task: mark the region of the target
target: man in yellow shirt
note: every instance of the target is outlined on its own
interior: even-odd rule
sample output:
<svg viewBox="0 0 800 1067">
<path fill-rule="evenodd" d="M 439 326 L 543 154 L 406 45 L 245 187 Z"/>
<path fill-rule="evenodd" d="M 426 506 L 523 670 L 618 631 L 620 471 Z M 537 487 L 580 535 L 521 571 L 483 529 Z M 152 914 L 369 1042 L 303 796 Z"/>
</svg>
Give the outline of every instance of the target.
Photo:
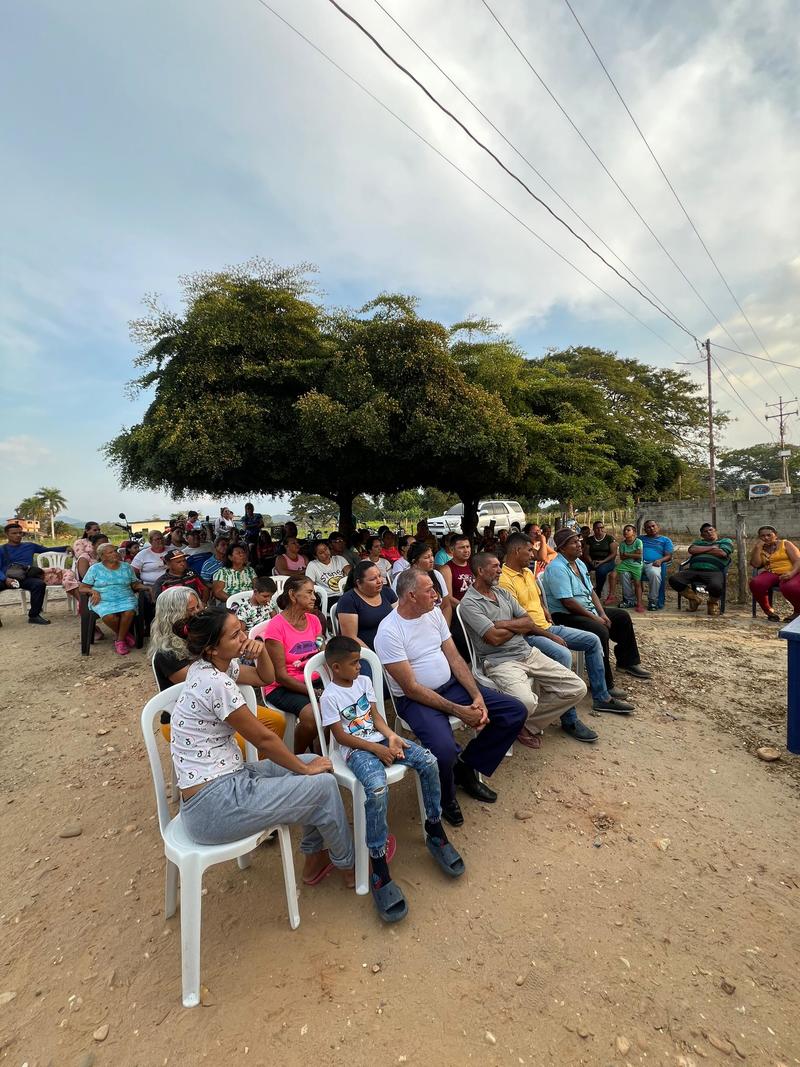
<svg viewBox="0 0 800 1067">
<path fill-rule="evenodd" d="M 627 693 L 617 688 L 609 689 L 606 684 L 602 643 L 594 633 L 554 624 L 541 595 L 538 583 L 530 567 L 533 556 L 531 539 L 522 534 L 514 534 L 509 538 L 499 584 L 516 598 L 536 626 L 533 634 L 527 636 L 528 642 L 546 655 L 567 666 L 572 664 L 572 651 L 584 652 L 593 710 L 628 715 L 634 706 L 626 701 Z M 584 726 L 593 737 L 582 737 L 577 727 L 581 726 L 574 708 L 564 713 L 561 722 L 566 732 L 579 740 L 594 740 L 598 735 Z"/>
</svg>

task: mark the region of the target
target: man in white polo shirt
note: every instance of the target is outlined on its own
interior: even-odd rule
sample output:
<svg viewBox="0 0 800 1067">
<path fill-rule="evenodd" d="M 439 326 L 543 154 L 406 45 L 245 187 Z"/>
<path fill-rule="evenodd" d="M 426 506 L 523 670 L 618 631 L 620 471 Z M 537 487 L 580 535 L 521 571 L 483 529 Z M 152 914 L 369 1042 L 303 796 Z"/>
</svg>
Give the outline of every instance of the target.
<svg viewBox="0 0 800 1067">
<path fill-rule="evenodd" d="M 462 825 L 463 817 L 455 792 L 456 784 L 475 799 L 491 803 L 498 797 L 477 775 L 492 775 L 518 734 L 527 716 L 525 705 L 513 697 L 479 686 L 456 648 L 440 609 L 435 606 L 436 596 L 430 577 L 415 567 L 399 575 L 397 582 L 398 607 L 380 622 L 375 640 L 375 650 L 389 676 L 389 684 L 399 714 L 409 725 L 419 739 L 437 758 L 441 782 L 443 817 L 453 826 Z M 449 720 L 451 714 L 479 732 L 460 753 Z"/>
</svg>

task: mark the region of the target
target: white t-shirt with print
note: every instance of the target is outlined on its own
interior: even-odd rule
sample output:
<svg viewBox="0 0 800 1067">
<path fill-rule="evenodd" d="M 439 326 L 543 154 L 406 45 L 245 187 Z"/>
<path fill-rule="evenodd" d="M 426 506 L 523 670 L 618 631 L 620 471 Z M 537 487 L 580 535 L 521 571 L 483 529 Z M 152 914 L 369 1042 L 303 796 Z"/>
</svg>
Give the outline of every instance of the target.
<svg viewBox="0 0 800 1067">
<path fill-rule="evenodd" d="M 225 674 L 205 660 L 194 661 L 189 668 L 182 693 L 177 702 L 171 716 L 171 753 L 176 771 L 179 788 L 184 789 L 238 770 L 244 765 L 241 752 L 234 738 L 235 731 L 225 720 L 233 712 L 247 704 L 236 682 L 239 674 L 239 661 L 234 659 Z"/>
<path fill-rule="evenodd" d="M 452 636 L 440 609 L 436 608 L 416 619 L 403 619 L 396 610 L 386 616 L 379 625 L 374 643 L 375 651 L 383 665 L 408 661 L 418 683 L 430 689 L 436 689 L 448 682 L 452 672 L 447 658 L 442 650 L 442 644 Z M 394 696 L 403 696 L 403 690 L 389 674 L 388 680 L 389 688 Z"/>
<path fill-rule="evenodd" d="M 154 584 L 166 571 L 166 567 L 163 561 L 163 557 L 167 550 L 166 548 L 158 554 L 148 547 L 138 552 L 134 557 L 131 564 L 140 574 L 141 580 L 147 584 Z"/>
<path fill-rule="evenodd" d="M 312 582 L 328 589 L 331 593 L 338 594 L 343 590 L 344 571 L 349 565 L 348 561 L 340 555 L 333 555 L 329 563 L 324 565 L 318 559 L 311 559 L 306 568 L 306 575 Z"/>
<path fill-rule="evenodd" d="M 380 743 L 384 738 L 374 727 L 369 707 L 376 702 L 373 686 L 369 677 L 360 674 L 349 688 L 333 683 L 326 686 L 320 701 L 320 706 L 323 726 L 328 726 L 341 722 L 348 734 L 361 740 Z M 343 759 L 348 760 L 354 749 L 339 745 L 333 740 Z"/>
</svg>

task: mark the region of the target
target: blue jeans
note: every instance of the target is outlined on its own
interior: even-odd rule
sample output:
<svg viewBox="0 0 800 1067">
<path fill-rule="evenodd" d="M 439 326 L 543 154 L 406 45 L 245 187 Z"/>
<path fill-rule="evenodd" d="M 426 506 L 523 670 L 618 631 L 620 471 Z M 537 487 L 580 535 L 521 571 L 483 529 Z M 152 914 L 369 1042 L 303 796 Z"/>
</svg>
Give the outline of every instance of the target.
<svg viewBox="0 0 800 1067">
<path fill-rule="evenodd" d="M 594 700 L 607 701 L 609 697 L 605 676 L 603 649 L 602 643 L 595 634 L 562 625 L 552 625 L 548 632 L 564 640 L 567 645 L 566 649 L 547 637 L 527 635 L 526 641 L 549 657 L 569 667 L 572 663 L 571 651 L 579 651 L 584 653 L 589 686 Z M 561 718 L 562 725 L 568 726 L 577 720 L 577 711 L 573 708 L 564 713 Z"/>
<path fill-rule="evenodd" d="M 371 857 L 380 858 L 385 855 L 388 835 L 387 813 L 388 805 L 388 791 L 385 766 L 378 756 L 365 750 L 357 749 L 351 751 L 347 764 L 365 790 L 366 842 Z M 413 742 L 408 742 L 404 760 L 398 762 L 416 771 L 419 775 L 426 817 L 429 822 L 439 822 L 441 817 L 441 797 L 438 764 L 435 756 L 428 750 Z M 384 739 L 380 744 L 387 745 L 388 741 Z"/>
<path fill-rule="evenodd" d="M 597 566 L 594 572 L 595 576 L 595 582 L 596 592 L 599 598 L 601 595 L 608 575 L 615 571 L 617 561 L 613 560 Z"/>
</svg>

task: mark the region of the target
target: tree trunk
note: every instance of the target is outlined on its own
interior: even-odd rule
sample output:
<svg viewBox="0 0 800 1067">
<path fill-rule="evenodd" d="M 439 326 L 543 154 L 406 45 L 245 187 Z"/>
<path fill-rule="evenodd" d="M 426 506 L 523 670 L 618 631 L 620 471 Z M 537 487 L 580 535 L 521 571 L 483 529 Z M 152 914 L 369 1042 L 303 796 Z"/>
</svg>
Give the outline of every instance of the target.
<svg viewBox="0 0 800 1067">
<path fill-rule="evenodd" d="M 55 522 L 55 512 L 51 510 L 50 515 L 51 535 L 51 539 L 55 541 L 55 532 L 54 528 Z"/>
<path fill-rule="evenodd" d="M 335 500 L 339 509 L 339 523 L 338 528 L 345 538 L 351 537 L 354 531 L 353 516 L 353 506 L 354 492 L 347 490 L 343 490 L 335 496 Z"/>
<path fill-rule="evenodd" d="M 478 513 L 479 497 L 459 494 L 461 498 L 464 508 L 464 512 L 462 524 L 462 533 L 474 541 L 477 533 Z"/>
</svg>

